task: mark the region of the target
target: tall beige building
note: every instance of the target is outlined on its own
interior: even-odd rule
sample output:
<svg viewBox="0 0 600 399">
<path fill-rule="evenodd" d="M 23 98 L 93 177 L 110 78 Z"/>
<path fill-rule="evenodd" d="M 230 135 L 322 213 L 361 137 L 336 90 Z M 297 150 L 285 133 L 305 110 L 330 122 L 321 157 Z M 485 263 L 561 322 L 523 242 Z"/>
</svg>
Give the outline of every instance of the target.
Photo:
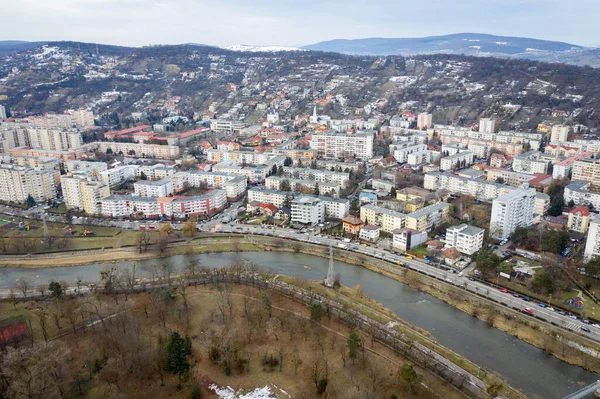
<svg viewBox="0 0 600 399">
<path fill-rule="evenodd" d="M 62 176 L 61 181 L 62 192 L 67 209 L 79 209 L 89 214 L 96 214 L 100 212 L 101 208 L 100 204 L 102 199 L 110 196 L 110 191 L 109 186 L 104 184 L 89 177 L 84 169 L 83 170 L 73 174 Z"/>
<path fill-rule="evenodd" d="M 10 165 L 0 165 L 0 200 L 7 202 L 25 203 L 30 194 L 36 202 L 43 202 L 56 197 L 55 172 L 51 170 L 38 170 L 26 167 Z"/>
<path fill-rule="evenodd" d="M 432 114 L 431 114 L 427 112 L 423 112 L 418 114 L 417 123 L 417 128 L 421 130 L 424 129 L 430 128 L 434 125 L 433 124 Z"/>
<path fill-rule="evenodd" d="M 67 111 L 71 116 L 73 121 L 77 128 L 81 129 L 85 129 L 90 128 L 95 126 L 94 121 L 94 116 L 93 112 L 88 110 L 81 109 L 79 110 L 71 110 Z"/>
<path fill-rule="evenodd" d="M 569 126 L 563 125 L 556 125 L 552 126 L 550 142 L 563 142 L 568 140 L 569 130 Z"/>
</svg>

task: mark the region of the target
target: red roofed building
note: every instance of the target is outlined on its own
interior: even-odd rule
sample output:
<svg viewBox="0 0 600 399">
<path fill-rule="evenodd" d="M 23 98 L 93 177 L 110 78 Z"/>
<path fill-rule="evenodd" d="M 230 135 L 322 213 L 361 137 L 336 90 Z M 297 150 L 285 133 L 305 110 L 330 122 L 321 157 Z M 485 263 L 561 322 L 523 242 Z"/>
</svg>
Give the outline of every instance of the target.
<svg viewBox="0 0 600 399">
<path fill-rule="evenodd" d="M 578 206 L 570 211 L 568 215 L 568 221 L 567 225 L 569 230 L 578 232 L 584 234 L 587 232 L 591 218 L 591 214 L 588 208 L 584 206 Z"/>
<path fill-rule="evenodd" d="M 143 131 L 147 129 L 150 129 L 152 127 L 149 125 L 142 125 L 130 128 L 116 131 L 111 131 L 104 133 L 104 137 L 108 140 L 112 140 L 135 133 Z"/>
</svg>

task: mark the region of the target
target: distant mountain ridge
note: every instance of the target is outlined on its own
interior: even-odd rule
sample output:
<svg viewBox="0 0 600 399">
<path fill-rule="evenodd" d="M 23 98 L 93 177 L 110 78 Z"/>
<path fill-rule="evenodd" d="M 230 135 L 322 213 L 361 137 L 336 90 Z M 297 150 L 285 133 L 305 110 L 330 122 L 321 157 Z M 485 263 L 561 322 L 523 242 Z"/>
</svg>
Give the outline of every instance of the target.
<svg viewBox="0 0 600 399">
<path fill-rule="evenodd" d="M 28 50 L 37 47 L 46 43 L 47 42 L 32 42 L 16 40 L 7 40 L 1 41 L 0 39 L 0 55 L 5 55 Z"/>
<path fill-rule="evenodd" d="M 405 56 L 425 54 L 458 54 L 478 56 L 486 56 L 529 59 L 548 62 L 560 62 L 581 65 L 600 66 L 600 50 L 563 42 L 542 40 L 529 38 L 502 36 L 474 33 L 461 33 L 455 34 L 417 38 L 376 38 L 354 39 L 337 39 L 304 46 L 306 50 L 333 52 L 355 55 L 400 55 Z"/>
</svg>

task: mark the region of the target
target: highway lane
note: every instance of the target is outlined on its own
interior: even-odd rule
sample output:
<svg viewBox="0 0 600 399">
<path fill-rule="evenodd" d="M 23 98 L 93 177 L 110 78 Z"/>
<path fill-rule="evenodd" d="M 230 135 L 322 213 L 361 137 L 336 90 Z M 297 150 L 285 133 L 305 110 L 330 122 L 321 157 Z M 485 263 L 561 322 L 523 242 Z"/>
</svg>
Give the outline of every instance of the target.
<svg viewBox="0 0 600 399">
<path fill-rule="evenodd" d="M 555 311 L 546 308 L 540 307 L 536 301 L 525 301 L 521 297 L 517 298 L 510 293 L 502 293 L 496 288 L 477 280 L 471 281 L 469 276 L 461 276 L 416 259 L 408 259 L 404 256 L 398 254 L 394 255 L 379 248 L 369 246 L 365 247 L 355 243 L 346 243 L 338 239 L 311 234 L 301 233 L 295 230 L 277 228 L 267 229 L 261 226 L 243 225 L 235 225 L 234 229 L 229 226 L 223 227 L 218 231 L 225 232 L 250 233 L 254 234 L 265 233 L 277 237 L 284 238 L 288 237 L 305 242 L 335 247 L 339 249 L 344 249 L 385 260 L 391 263 L 392 267 L 399 270 L 403 267 L 394 263 L 402 262 L 404 266 L 474 293 L 513 309 L 517 310 L 576 333 L 593 340 L 600 342 L 600 328 L 583 323 L 580 319 L 575 320 L 566 315 L 562 315 Z M 588 328 L 591 332 L 583 332 L 582 327 Z M 525 312 L 526 308 L 532 309 L 532 313 Z M 345 248 L 339 248 L 341 243 Z"/>
<path fill-rule="evenodd" d="M 207 221 L 196 226 L 205 232 L 216 232 L 249 233 L 256 234 L 263 233 L 282 238 L 289 238 L 300 241 L 323 245 L 331 245 L 337 248 L 348 250 L 385 260 L 394 263 L 399 261 L 409 268 L 486 297 L 491 300 L 520 311 L 525 312 L 525 308 L 531 308 L 533 316 L 579 334 L 583 336 L 600 342 L 600 328 L 585 324 L 579 319 L 575 320 L 552 310 L 538 306 L 538 302 L 527 302 L 508 293 L 502 293 L 497 289 L 479 281 L 470 281 L 468 276 L 459 276 L 448 271 L 415 259 L 410 260 L 400 255 L 394 255 L 379 248 L 370 246 L 364 247 L 354 243 L 346 243 L 338 239 L 323 236 L 313 233 L 301 233 L 297 230 L 279 228 L 275 227 L 239 224 L 235 221 L 225 224 L 220 223 L 224 216 L 233 219 L 241 205 L 241 201 L 232 204 L 220 214 L 215 216 L 212 221 Z M 85 218 L 73 218 L 73 224 L 83 224 L 90 223 L 127 229 L 138 230 L 140 225 L 153 225 L 158 227 L 161 222 L 155 221 L 126 221 Z M 10 214 L 18 217 L 19 213 L 15 209 L 0 205 L 0 212 L 7 213 L 10 209 Z M 64 221 L 61 216 L 49 215 L 47 220 L 60 222 Z M 172 225 L 176 229 L 181 229 L 182 223 L 176 223 Z M 581 327 L 587 328 L 591 332 L 584 332 Z M 27 216 L 33 216 L 31 211 Z M 393 265 L 399 269 L 401 266 Z M 340 248 L 340 244 L 345 248 Z"/>
</svg>

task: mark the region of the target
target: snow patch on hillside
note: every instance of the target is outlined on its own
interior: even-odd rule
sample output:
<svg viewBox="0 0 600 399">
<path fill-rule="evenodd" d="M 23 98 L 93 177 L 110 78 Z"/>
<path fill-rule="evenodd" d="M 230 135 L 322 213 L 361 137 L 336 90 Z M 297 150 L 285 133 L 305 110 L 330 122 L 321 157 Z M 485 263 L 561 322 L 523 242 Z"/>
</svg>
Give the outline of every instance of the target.
<svg viewBox="0 0 600 399">
<path fill-rule="evenodd" d="M 248 52 L 272 52 L 293 51 L 308 51 L 300 48 L 293 47 L 277 46 L 263 46 L 241 45 L 232 45 L 230 46 L 225 46 L 224 48 L 231 51 Z"/>
</svg>

